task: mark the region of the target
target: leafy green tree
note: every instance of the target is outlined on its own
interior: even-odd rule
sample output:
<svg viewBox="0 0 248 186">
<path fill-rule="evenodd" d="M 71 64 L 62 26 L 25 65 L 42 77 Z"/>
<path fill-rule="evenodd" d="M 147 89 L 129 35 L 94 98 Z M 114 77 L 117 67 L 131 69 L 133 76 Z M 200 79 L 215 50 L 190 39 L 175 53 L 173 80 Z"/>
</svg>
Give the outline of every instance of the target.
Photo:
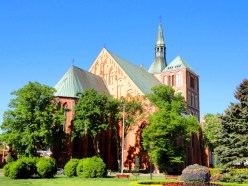
<svg viewBox="0 0 248 186">
<path fill-rule="evenodd" d="M 214 150 L 216 146 L 216 142 L 218 131 L 220 130 L 221 126 L 221 115 L 219 114 L 214 115 L 212 114 L 207 114 L 204 118 L 205 121 L 203 127 L 203 133 L 205 145 L 209 147 L 212 152 Z"/>
<path fill-rule="evenodd" d="M 236 103 L 230 103 L 229 107 L 225 111 L 224 115 L 221 118 L 221 129 L 217 136 L 217 146 L 216 151 L 222 167 L 226 170 L 231 167 L 238 165 L 244 166 L 244 162 L 248 160 L 248 79 L 245 79 L 236 89 L 234 96 L 239 101 Z"/>
<path fill-rule="evenodd" d="M 54 145 L 55 142 L 53 136 L 60 132 L 62 124 L 64 120 L 63 112 L 62 108 L 58 108 L 58 102 L 53 96 L 56 90 L 46 85 L 42 85 L 37 82 L 30 82 L 22 88 L 16 91 L 14 91 L 10 94 L 17 96 L 10 101 L 9 106 L 10 109 L 4 112 L 3 121 L 1 128 L 4 131 L 1 135 L 1 140 L 6 142 L 8 144 L 12 144 L 12 148 L 17 151 L 18 155 L 23 156 L 37 156 L 37 150 L 41 149 L 45 150 Z"/>
<path fill-rule="evenodd" d="M 126 95 L 128 96 L 124 98 L 123 96 L 121 99 L 121 101 L 119 101 L 119 108 L 118 106 L 119 111 L 117 116 L 118 120 L 118 121 L 114 127 L 115 129 L 115 138 L 117 142 L 117 154 L 118 168 L 120 171 L 121 165 L 120 167 L 121 159 L 121 152 L 120 143 L 121 139 L 120 138 L 119 131 L 122 129 L 119 124 L 122 123 L 123 125 L 123 116 L 124 118 L 124 123 L 125 121 L 124 128 L 124 138 L 125 138 L 129 131 L 133 129 L 133 128 L 143 117 L 143 109 L 141 101 L 139 98 L 130 96 L 131 95 Z"/>
<path fill-rule="evenodd" d="M 96 155 L 99 156 L 100 154 L 100 149 L 99 145 L 100 135 L 103 130 L 107 131 L 108 127 L 108 107 L 107 109 L 108 97 L 104 94 L 99 94 L 96 90 L 92 89 L 90 89 L 86 91 L 78 94 L 79 97 L 78 102 L 74 108 L 75 112 L 74 118 L 73 120 L 72 137 L 83 137 L 87 135 L 91 136 L 93 140 L 94 147 Z"/>
<path fill-rule="evenodd" d="M 173 167 L 183 162 L 186 155 L 187 142 L 189 142 L 191 133 L 197 133 L 198 129 L 198 123 L 196 118 L 192 116 L 186 115 L 187 111 L 185 102 L 183 96 L 180 94 L 175 94 L 174 89 L 166 85 L 159 85 L 152 88 L 153 93 L 146 95 L 152 104 L 158 107 L 158 111 L 155 112 L 149 117 L 150 123 L 144 130 L 142 134 L 143 140 L 143 145 L 146 151 L 148 149 L 148 153 L 151 158 L 152 162 L 156 163 L 160 168 L 164 168 Z"/>
<path fill-rule="evenodd" d="M 100 149 L 99 145 L 100 137 L 102 131 L 112 130 L 114 139 L 116 143 L 117 155 L 117 159 L 120 163 L 120 138 L 119 133 L 120 129 L 121 129 L 119 125 L 123 118 L 122 111 L 125 104 L 125 111 L 124 115 L 125 123 L 125 134 L 129 131 L 131 127 L 135 124 L 134 119 L 135 113 L 139 112 L 140 114 L 142 111 L 142 104 L 133 98 L 124 99 L 118 100 L 111 97 L 108 97 L 104 94 L 98 93 L 95 89 L 91 89 L 84 92 L 78 94 L 79 97 L 78 102 L 74 108 L 75 112 L 73 122 L 72 133 L 72 137 L 84 137 L 88 135 L 92 137 L 95 151 L 95 154 L 99 156 L 100 154 Z"/>
</svg>

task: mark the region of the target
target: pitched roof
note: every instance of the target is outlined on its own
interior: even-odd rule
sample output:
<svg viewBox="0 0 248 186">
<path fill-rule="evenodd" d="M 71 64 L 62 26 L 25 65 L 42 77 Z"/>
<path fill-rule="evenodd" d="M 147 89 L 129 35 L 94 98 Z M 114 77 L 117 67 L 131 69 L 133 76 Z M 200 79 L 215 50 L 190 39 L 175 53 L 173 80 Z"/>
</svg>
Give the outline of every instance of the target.
<svg viewBox="0 0 248 186">
<path fill-rule="evenodd" d="M 181 69 L 186 69 L 195 75 L 198 76 L 190 66 L 185 62 L 181 56 L 177 56 L 163 71 L 164 72 L 165 72 Z"/>
<path fill-rule="evenodd" d="M 102 93 L 106 93 L 106 95 L 109 95 L 109 92 L 103 81 L 103 79 L 98 76 L 86 71 L 74 66 L 72 66 L 61 79 L 55 86 L 56 91 L 55 96 L 77 98 L 77 94 L 78 92 L 82 92 L 89 89 L 94 89 Z"/>
<path fill-rule="evenodd" d="M 134 65 L 126 60 L 116 55 L 109 51 L 108 52 L 121 67 L 129 77 L 144 94 L 151 93 L 151 88 L 156 85 L 161 84 L 159 80 L 156 79 L 153 74 L 151 74 L 142 66 L 138 66 Z"/>
</svg>

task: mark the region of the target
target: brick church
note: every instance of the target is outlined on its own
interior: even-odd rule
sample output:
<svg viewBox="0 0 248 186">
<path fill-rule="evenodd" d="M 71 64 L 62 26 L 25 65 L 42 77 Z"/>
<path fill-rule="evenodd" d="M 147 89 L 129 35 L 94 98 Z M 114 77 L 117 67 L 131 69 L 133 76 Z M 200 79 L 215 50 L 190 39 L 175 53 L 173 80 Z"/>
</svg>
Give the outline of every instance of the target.
<svg viewBox="0 0 248 186">
<path fill-rule="evenodd" d="M 158 29 L 158 33 L 154 53 L 155 53 L 154 60 L 149 69 L 146 69 L 143 65 L 137 66 L 125 59 L 113 53 L 104 47 L 93 63 L 88 71 L 78 68 L 80 67 L 73 66 L 68 70 L 56 85 L 55 88 L 57 91 L 55 95 L 60 101 L 64 108 L 70 109 L 65 113 L 66 119 L 64 125 L 64 131 L 69 135 L 74 113 L 73 108 L 77 101 L 77 93 L 90 89 L 94 89 L 101 93 L 105 93 L 119 99 L 128 95 L 139 98 L 150 92 L 152 87 L 159 84 L 167 84 L 174 88 L 176 93 L 182 93 L 188 106 L 189 112 L 199 120 L 200 113 L 199 104 L 199 77 L 195 71 L 185 62 L 181 56 L 178 56 L 169 64 L 166 59 L 166 46 L 163 35 L 162 24 L 160 23 Z M 134 167 L 135 158 L 138 154 L 140 169 L 148 169 L 149 165 L 149 158 L 146 152 L 142 149 L 141 140 L 142 129 L 144 125 L 149 124 L 147 120 L 142 120 L 125 136 L 124 165 L 125 169 L 130 169 Z M 89 136 L 83 139 L 76 139 L 71 142 L 65 142 L 53 150 L 55 158 L 65 162 L 72 158 L 80 158 L 94 155 L 92 142 Z M 117 169 L 118 165 L 116 148 L 110 132 L 103 132 L 100 146 L 103 158 L 109 169 Z M 191 143 L 188 149 L 189 154 L 185 164 L 191 164 L 195 163 L 204 164 L 203 160 L 202 151 L 199 141 L 200 135 L 193 135 L 191 139 Z M 152 107 L 143 108 L 148 115 L 156 110 Z"/>
</svg>

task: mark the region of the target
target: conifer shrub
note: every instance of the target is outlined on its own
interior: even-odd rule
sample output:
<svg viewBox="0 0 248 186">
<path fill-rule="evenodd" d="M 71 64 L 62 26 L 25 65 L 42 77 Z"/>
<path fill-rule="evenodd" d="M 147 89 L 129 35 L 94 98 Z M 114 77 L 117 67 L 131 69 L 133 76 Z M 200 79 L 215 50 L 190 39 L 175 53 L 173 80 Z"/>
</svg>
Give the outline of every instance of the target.
<svg viewBox="0 0 248 186">
<path fill-rule="evenodd" d="M 193 165 L 187 166 L 182 172 L 181 178 L 185 183 L 190 184 L 209 184 L 210 182 L 210 173 L 209 169 L 205 166 L 197 165 L 199 164 L 195 164 Z"/>
<path fill-rule="evenodd" d="M 36 166 L 37 168 L 37 172 L 40 177 L 45 178 L 51 178 L 55 176 L 53 175 L 55 175 L 57 171 L 57 167 L 56 162 L 54 158 L 39 158 L 41 159 L 37 162 Z"/>
<path fill-rule="evenodd" d="M 83 168 L 82 177 L 87 178 L 95 178 L 104 177 L 108 174 L 107 173 L 106 165 L 100 157 L 95 156 L 93 157 L 84 159 L 83 164 Z"/>
<path fill-rule="evenodd" d="M 72 177 L 77 175 L 77 171 L 76 170 L 79 163 L 79 159 L 70 159 L 72 160 L 68 161 L 64 167 L 64 174 L 69 177 Z"/>
</svg>

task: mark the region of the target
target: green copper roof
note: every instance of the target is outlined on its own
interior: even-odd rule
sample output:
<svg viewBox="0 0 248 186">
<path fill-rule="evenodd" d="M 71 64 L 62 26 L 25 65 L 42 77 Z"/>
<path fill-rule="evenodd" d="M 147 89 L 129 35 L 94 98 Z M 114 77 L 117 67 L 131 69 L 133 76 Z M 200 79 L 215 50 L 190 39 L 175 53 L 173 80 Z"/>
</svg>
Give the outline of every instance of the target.
<svg viewBox="0 0 248 186">
<path fill-rule="evenodd" d="M 158 35 L 156 44 L 155 49 L 155 59 L 152 64 L 148 70 L 148 72 L 153 74 L 160 73 L 164 70 L 167 65 L 166 60 L 166 49 L 164 40 L 162 27 L 162 23 L 160 23 L 159 26 L 158 31 Z"/>
<path fill-rule="evenodd" d="M 83 70 L 77 67 L 73 66 L 67 71 L 67 72 L 56 85 L 55 88 L 57 91 L 54 96 L 78 98 L 77 97 L 77 92 L 82 92 L 89 89 L 94 89 L 98 91 L 98 92 L 105 93 L 109 96 L 109 92 L 103 81 L 103 79 L 98 76 Z"/>
<path fill-rule="evenodd" d="M 150 67 L 148 71 L 148 72 L 153 74 L 157 73 L 161 73 L 166 67 L 165 58 L 163 57 L 156 57 L 154 61 Z"/>
<path fill-rule="evenodd" d="M 126 60 L 108 51 L 109 53 L 121 67 L 125 72 L 131 79 L 136 85 L 144 94 L 151 93 L 151 88 L 156 85 L 161 83 L 156 79 L 153 75 L 153 74 L 148 73 L 148 71 L 142 66 L 136 66 L 132 64 Z"/>
<path fill-rule="evenodd" d="M 172 71 L 180 69 L 186 69 L 192 73 L 198 76 L 190 66 L 185 62 L 181 56 L 177 56 L 163 71 L 163 72 Z"/>
<path fill-rule="evenodd" d="M 163 34 L 162 25 L 160 22 L 158 30 L 158 35 L 157 39 L 156 46 L 165 46 L 165 44 Z"/>
</svg>

